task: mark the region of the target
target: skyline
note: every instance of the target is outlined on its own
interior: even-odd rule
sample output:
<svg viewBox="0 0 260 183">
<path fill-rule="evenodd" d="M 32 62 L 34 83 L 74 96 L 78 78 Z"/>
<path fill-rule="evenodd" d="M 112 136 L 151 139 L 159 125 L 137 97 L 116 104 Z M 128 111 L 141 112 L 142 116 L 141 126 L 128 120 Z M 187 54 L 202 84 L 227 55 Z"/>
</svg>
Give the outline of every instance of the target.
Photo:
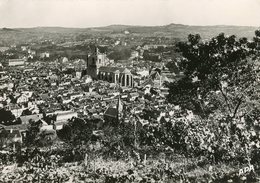
<svg viewBox="0 0 260 183">
<path fill-rule="evenodd" d="M 260 0 L 229 0 L 228 2 L 224 0 L 0 0 L 0 27 L 16 28 L 39 27 L 70 27 L 81 28 L 96 27 L 112 25 L 133 25 L 152 26 L 167 25 L 173 23 L 178 24 L 204 26 L 219 25 L 226 25 L 249 26 L 259 27 L 260 11 Z"/>
</svg>

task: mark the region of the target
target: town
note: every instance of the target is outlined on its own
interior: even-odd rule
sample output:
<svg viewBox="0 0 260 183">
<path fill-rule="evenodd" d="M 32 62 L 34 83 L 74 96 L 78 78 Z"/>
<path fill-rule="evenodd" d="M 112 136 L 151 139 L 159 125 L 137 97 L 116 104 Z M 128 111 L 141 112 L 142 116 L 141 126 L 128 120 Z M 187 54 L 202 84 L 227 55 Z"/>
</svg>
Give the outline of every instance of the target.
<svg viewBox="0 0 260 183">
<path fill-rule="evenodd" d="M 78 0 L 43 0 L 0 0 L 0 7 L 0 183 L 38 182 L 43 183 L 170 183 L 255 183 L 260 182 L 260 51 L 259 2 L 239 0 L 195 0 L 123 0 Z"/>
<path fill-rule="evenodd" d="M 27 149 L 53 147 L 60 147 L 65 153 L 71 151 L 63 146 L 64 136 L 69 135 L 66 130 L 71 122 L 78 123 L 77 120 L 83 120 L 87 126 L 96 126 L 90 130 L 91 136 L 103 137 L 107 126 L 115 127 L 120 124 L 141 125 L 149 124 L 153 120 L 158 121 L 165 120 L 169 121 L 178 107 L 167 102 L 166 98 L 169 92 L 166 84 L 184 76 L 178 69 L 178 65 L 173 60 L 174 45 L 166 39 L 164 41 L 152 38 L 145 38 L 144 42 L 151 42 L 147 44 L 138 44 L 129 49 L 124 42 L 118 40 L 110 41 L 110 45 L 104 45 L 100 42 L 87 42 L 55 44 L 52 40 L 46 40 L 42 42 L 1 47 L 0 83 L 1 91 L 0 95 L 1 145 L 2 161 L 9 162 L 8 157 L 18 153 L 19 154 Z M 68 56 L 64 50 L 69 49 L 76 55 Z M 80 43 L 81 52 L 85 55 L 78 54 L 77 49 Z M 114 60 L 109 57 L 117 59 L 119 55 L 126 60 Z M 136 44 L 135 39 L 130 39 L 129 44 Z M 60 49 L 60 55 L 54 52 Z M 96 140 L 89 145 L 94 144 L 96 148 Z M 170 64 L 171 70 L 166 66 Z M 186 116 L 191 119 L 193 115 Z M 128 49 L 126 54 L 124 49 Z M 127 133 L 136 133 L 130 131 Z M 86 149 L 82 152 L 86 153 Z"/>
<path fill-rule="evenodd" d="M 240 78 L 228 81 L 224 79 L 225 74 L 218 80 L 221 87 L 214 91 L 213 87 L 208 88 L 208 82 L 212 82 L 206 69 L 201 69 L 201 75 L 195 77 L 188 73 L 194 68 L 189 66 L 183 71 L 183 60 L 177 47 L 185 53 L 186 48 L 174 40 L 159 38 L 145 37 L 145 42 L 136 41 L 129 31 L 122 31 L 127 41 L 118 41 L 123 38 L 108 39 L 104 38 L 93 38 L 75 43 L 69 42 L 55 44 L 54 40 L 47 40 L 24 44 L 1 47 L 0 84 L 1 89 L 0 98 L 1 156 L 4 175 L 2 181 L 15 180 L 7 174 L 12 173 L 22 175 L 17 181 L 24 179 L 39 182 L 44 179 L 46 181 L 70 182 L 92 180 L 89 176 L 93 174 L 100 180 L 109 182 L 163 179 L 182 181 L 186 179 L 183 173 L 189 164 L 182 163 L 188 161 L 197 161 L 197 166 L 209 167 L 209 174 L 212 174 L 212 167 L 205 164 L 208 160 L 211 164 L 229 161 L 246 161 L 252 167 L 248 154 L 247 148 L 251 149 L 251 159 L 257 158 L 256 150 L 260 147 L 259 132 L 246 127 L 246 121 L 254 119 L 253 126 L 258 129 L 259 123 L 258 109 L 259 65 L 257 58 L 254 62 L 243 62 L 245 68 L 250 69 L 251 76 L 241 74 Z M 224 94 L 231 83 L 241 82 L 249 77 L 252 82 L 247 91 L 258 91 L 247 95 L 253 98 L 248 101 L 236 103 L 236 99 Z M 258 44 L 250 43 L 245 39 L 237 43 L 234 37 L 221 34 L 212 39 L 210 45 L 216 40 L 227 39 L 226 45 L 233 38 L 233 44 L 240 44 L 239 48 L 234 47 L 226 48 L 228 55 L 240 49 L 254 55 L 258 54 Z M 231 179 L 251 180 L 251 174 L 259 169 L 246 170 L 243 175 L 238 167 L 238 171 L 227 172 Z M 192 50 L 191 54 L 196 54 L 197 48 L 191 44 L 200 44 L 200 35 L 188 35 L 188 42 L 181 42 Z M 139 178 L 128 172 L 139 168 L 144 165 L 144 172 Z M 160 171 L 167 172 L 155 177 L 145 178 L 150 170 L 154 176 Z M 229 128 L 228 123 L 234 119 L 238 121 L 233 128 Z M 197 83 L 202 82 L 199 78 L 204 78 L 205 86 L 201 88 Z M 235 102 L 226 104 L 223 100 L 223 96 Z M 252 108 L 249 114 L 245 113 L 244 106 Z M 32 173 L 25 173 L 23 169 L 25 165 Z M 72 177 L 68 175 L 68 171 L 77 171 Z M 119 165 L 110 170 L 110 163 Z M 218 53 L 212 55 L 212 59 L 218 59 Z M 236 106 L 232 112 L 228 105 Z M 226 178 L 216 177 L 215 182 Z M 223 113 L 218 113 L 221 108 L 226 108 Z M 260 36 L 257 29 L 255 40 Z M 179 160 L 180 167 L 173 165 Z M 211 125 L 221 119 L 215 126 Z M 208 67 L 206 64 L 197 67 Z M 220 65 L 216 67 L 232 67 Z M 229 138 L 231 132 L 235 136 Z M 201 100 L 204 104 L 196 103 Z M 201 62 L 205 61 L 203 55 Z M 159 166 L 153 170 L 154 165 Z M 150 167 L 148 162 L 153 162 Z M 241 91 L 245 90 L 241 85 Z M 239 90 L 236 85 L 235 91 Z M 159 168 L 163 163 L 164 167 Z M 51 159 L 46 158 L 51 155 Z"/>
<path fill-rule="evenodd" d="M 170 118 L 171 107 L 165 100 L 168 90 L 164 83 L 178 79 L 182 75 L 178 71 L 176 63 L 176 73 L 170 71 L 166 66 L 169 61 L 169 56 L 165 56 L 164 61 L 157 62 L 147 61 L 143 59 L 143 51 L 157 48 L 166 49 L 173 45 L 150 45 L 136 46 L 136 50 L 133 50 L 128 60 L 122 60 L 116 61 L 109 59 L 105 53 L 101 53 L 98 46 L 86 55 L 86 59 L 79 58 L 69 59 L 66 57 L 54 57 L 47 51 L 38 53 L 28 45 L 19 46 L 12 45 L 12 47 L 1 47 L 1 55 L 8 59 L 3 59 L 0 66 L 1 70 L 1 126 L 10 132 L 8 143 L 22 143 L 27 131 L 28 125 L 31 121 L 41 121 L 42 125 L 40 130 L 60 130 L 72 117 L 83 118 L 99 119 L 105 122 L 106 117 L 112 117 L 116 121 L 118 120 L 128 122 L 133 118 L 133 115 L 142 121 L 143 111 L 148 107 L 160 112 L 159 116 Z M 122 107 L 121 111 L 117 107 L 119 103 Z M 119 113 L 122 113 L 120 120 L 118 117 Z M 36 56 L 39 60 L 34 59 Z"/>
</svg>

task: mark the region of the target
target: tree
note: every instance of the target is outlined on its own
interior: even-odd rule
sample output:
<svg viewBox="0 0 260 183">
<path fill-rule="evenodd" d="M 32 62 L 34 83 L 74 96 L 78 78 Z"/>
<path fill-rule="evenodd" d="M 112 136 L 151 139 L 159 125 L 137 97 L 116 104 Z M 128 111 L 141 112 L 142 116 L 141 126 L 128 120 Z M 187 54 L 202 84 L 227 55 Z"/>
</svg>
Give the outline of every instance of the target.
<svg viewBox="0 0 260 183">
<path fill-rule="evenodd" d="M 108 58 L 111 59 L 116 60 L 114 61 L 122 60 L 126 60 L 130 58 L 131 54 L 131 49 L 127 47 L 116 47 L 109 55 L 108 53 Z"/>
<path fill-rule="evenodd" d="M 38 141 L 39 138 L 40 128 L 42 124 L 42 122 L 40 120 L 35 122 L 36 121 L 34 121 L 30 119 L 29 121 L 29 125 L 27 130 L 26 132 L 25 143 L 30 146 L 32 145 L 36 145 Z"/>
<path fill-rule="evenodd" d="M 25 111 L 24 109 L 22 113 L 21 116 L 32 115 L 32 112 L 28 109 L 25 109 Z"/>
<path fill-rule="evenodd" d="M 0 127 L 0 147 L 4 147 L 3 146 L 5 143 L 7 139 L 8 135 L 8 131 L 6 130 L 4 129 L 6 128 Z"/>
<path fill-rule="evenodd" d="M 179 69 L 176 63 L 178 62 L 175 60 L 174 61 L 168 62 L 166 65 L 166 66 L 169 70 L 171 72 L 176 73 L 174 74 L 179 74 Z"/>
<path fill-rule="evenodd" d="M 168 96 L 169 102 L 179 105 L 186 109 L 190 109 L 203 117 L 207 117 L 212 113 L 219 111 L 226 114 L 231 118 L 238 118 L 243 116 L 249 112 L 259 108 L 259 94 L 257 90 L 257 86 L 259 81 L 259 52 L 255 43 L 248 42 L 246 38 L 243 38 L 238 41 L 234 35 L 230 36 L 226 36 L 222 33 L 206 42 L 202 42 L 199 35 L 188 35 L 188 42 L 182 42 L 177 45 L 179 50 L 182 54 L 180 68 L 184 73 L 185 76 L 179 80 L 169 84 L 170 92 Z M 258 32 L 256 32 L 256 37 L 259 37 Z"/>
<path fill-rule="evenodd" d="M 0 123 L 10 123 L 14 121 L 15 120 L 15 116 L 13 115 L 11 111 L 6 110 L 3 108 L 1 109 L 0 110 Z"/>
<path fill-rule="evenodd" d="M 55 140 L 57 135 L 56 136 L 56 131 L 54 130 L 44 130 L 40 132 L 39 135 L 39 139 L 38 144 L 41 146 L 45 146 L 52 145 L 54 141 Z"/>
<path fill-rule="evenodd" d="M 75 145 L 81 144 L 82 142 L 87 143 L 91 138 L 93 127 L 91 124 L 91 119 L 89 123 L 85 120 L 80 118 L 73 118 L 71 119 L 70 119 L 67 125 L 65 125 L 63 129 L 58 132 L 58 136 L 65 141 L 73 143 Z"/>
</svg>

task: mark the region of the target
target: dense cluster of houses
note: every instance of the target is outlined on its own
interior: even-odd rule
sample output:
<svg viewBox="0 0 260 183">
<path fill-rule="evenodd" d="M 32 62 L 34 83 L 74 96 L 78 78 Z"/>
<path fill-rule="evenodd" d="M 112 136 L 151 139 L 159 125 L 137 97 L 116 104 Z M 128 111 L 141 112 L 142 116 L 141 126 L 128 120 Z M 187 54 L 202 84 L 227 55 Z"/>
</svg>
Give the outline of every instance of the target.
<svg viewBox="0 0 260 183">
<path fill-rule="evenodd" d="M 34 121 L 41 122 L 41 130 L 60 130 L 72 117 L 100 119 L 104 121 L 113 120 L 118 121 L 120 116 L 121 121 L 128 122 L 134 119 L 143 121 L 142 117 L 144 109 L 158 110 L 164 115 L 169 108 L 165 100 L 168 90 L 164 86 L 164 82 L 170 82 L 174 80 L 175 74 L 169 72 L 167 68 L 163 65 L 160 67 L 124 66 L 121 64 L 111 64 L 106 55 L 97 51 L 90 55 L 86 61 L 81 59 L 71 60 L 64 58 L 47 62 L 42 61 L 28 62 L 23 59 L 9 59 L 9 65 L 5 67 L 1 66 L 0 89 L 0 109 L 3 113 L 9 115 L 10 119 L 0 118 L 1 128 L 8 130 L 11 141 L 22 142 L 29 124 Z"/>
</svg>

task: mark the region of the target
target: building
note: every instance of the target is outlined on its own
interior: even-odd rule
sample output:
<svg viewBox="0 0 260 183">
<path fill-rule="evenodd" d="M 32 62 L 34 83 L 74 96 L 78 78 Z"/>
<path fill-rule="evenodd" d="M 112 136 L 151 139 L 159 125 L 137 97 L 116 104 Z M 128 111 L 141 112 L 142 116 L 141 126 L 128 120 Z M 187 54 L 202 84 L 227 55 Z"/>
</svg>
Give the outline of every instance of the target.
<svg viewBox="0 0 260 183">
<path fill-rule="evenodd" d="M 23 66 L 24 65 L 26 60 L 24 59 L 9 59 L 8 62 L 8 66 L 11 66 L 9 67 L 14 66 Z"/>
<path fill-rule="evenodd" d="M 54 130 L 61 130 L 64 126 L 65 125 L 68 123 L 68 120 L 74 117 L 78 117 L 78 116 L 77 112 L 69 111 L 56 111 L 55 114 L 57 115 L 56 118 L 56 122 L 54 124 Z"/>
<path fill-rule="evenodd" d="M 4 52 L 9 50 L 9 47 L 0 47 L 0 52 Z"/>
<path fill-rule="evenodd" d="M 15 106 L 9 106 L 9 110 L 11 110 L 12 114 L 17 118 L 21 116 L 23 111 L 26 109 L 23 105 L 21 107 L 17 105 L 13 105 Z"/>
<path fill-rule="evenodd" d="M 131 58 L 135 58 L 139 57 L 139 52 L 137 51 L 132 51 L 131 54 Z"/>
<path fill-rule="evenodd" d="M 57 114 L 56 120 L 57 122 L 68 121 L 66 120 L 70 119 L 74 117 L 78 117 L 78 116 L 77 112 L 69 111 L 56 111 L 55 114 Z"/>
<path fill-rule="evenodd" d="M 28 128 L 28 124 L 19 124 L 15 125 L 11 125 L 3 127 L 5 128 L 5 129 L 8 133 L 8 138 L 10 143 L 17 142 L 21 143 L 23 142 L 23 138 L 26 136 L 26 132 Z"/>
<path fill-rule="evenodd" d="M 23 124 L 29 124 L 29 123 L 31 120 L 36 122 L 37 121 L 41 120 L 43 118 L 43 114 L 31 114 L 33 115 L 20 116 L 21 122 Z"/>
<path fill-rule="evenodd" d="M 110 82 L 111 83 L 119 84 L 119 86 L 128 87 L 133 87 L 133 77 L 130 70 L 126 68 L 120 67 L 100 67 L 99 70 L 98 75 L 98 79 Z"/>
<path fill-rule="evenodd" d="M 122 120 L 123 115 L 123 111 L 124 105 L 121 100 L 119 96 L 117 103 L 117 105 L 115 106 L 109 106 L 104 113 L 104 118 L 105 122 L 110 124 L 113 125 L 117 125 L 119 122 L 121 118 Z"/>
<path fill-rule="evenodd" d="M 97 47 L 95 53 L 92 53 L 94 54 L 88 56 L 87 63 L 87 75 L 91 76 L 93 79 L 97 79 L 99 71 L 99 68 L 103 66 L 107 66 L 109 63 L 109 59 L 107 58 L 105 53 L 100 53 L 98 48 Z"/>
<path fill-rule="evenodd" d="M 40 53 L 40 58 L 49 58 L 50 57 L 50 53 L 48 52 L 42 52 L 44 53 Z"/>
<path fill-rule="evenodd" d="M 36 55 L 36 51 L 31 49 L 29 49 L 28 51 L 28 55 L 29 54 L 33 56 Z"/>
<path fill-rule="evenodd" d="M 0 79 L 7 73 L 5 72 L 2 64 L 0 62 Z"/>
<path fill-rule="evenodd" d="M 21 50 L 24 51 L 26 51 L 28 48 L 28 46 L 21 46 Z"/>
<path fill-rule="evenodd" d="M 29 101 L 29 96 L 28 96 L 25 94 L 21 94 L 17 99 L 17 104 L 21 103 L 25 103 Z"/>
<path fill-rule="evenodd" d="M 124 34 L 126 34 L 126 35 L 130 34 L 130 32 L 126 30 L 125 29 Z"/>
<path fill-rule="evenodd" d="M 174 73 L 170 73 L 169 71 L 156 68 L 152 70 L 151 71 L 147 79 L 142 83 L 142 86 L 151 85 L 152 87 L 160 89 L 160 88 L 164 88 L 164 83 L 167 82 L 173 82 L 175 78 L 176 75 Z"/>
</svg>

